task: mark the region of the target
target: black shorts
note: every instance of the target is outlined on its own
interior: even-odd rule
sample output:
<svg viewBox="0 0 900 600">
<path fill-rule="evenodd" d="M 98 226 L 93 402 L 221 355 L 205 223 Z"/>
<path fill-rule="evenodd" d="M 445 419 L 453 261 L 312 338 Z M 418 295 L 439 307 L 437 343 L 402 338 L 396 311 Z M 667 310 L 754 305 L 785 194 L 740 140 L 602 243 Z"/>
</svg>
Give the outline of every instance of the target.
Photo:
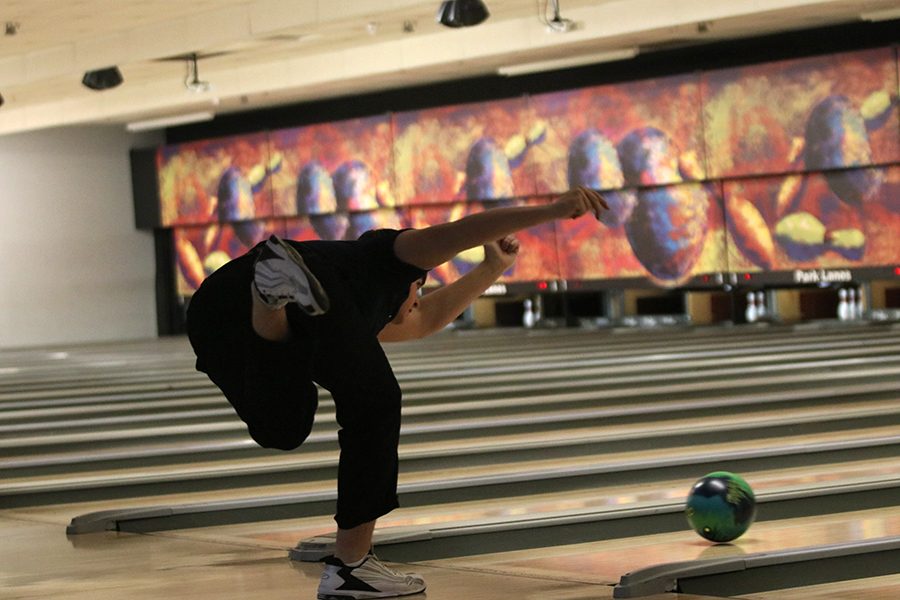
<svg viewBox="0 0 900 600">
<path fill-rule="evenodd" d="M 290 342 L 270 342 L 259 337 L 252 328 L 250 282 L 258 247 L 222 267 L 205 281 L 192 299 L 188 311 L 188 335 L 197 356 L 197 365 L 222 391 L 246 425 L 252 438 L 263 447 L 287 450 L 298 447 L 310 433 L 318 403 L 316 382 L 330 391 L 335 403 L 341 449 L 338 484 L 337 524 L 346 529 L 374 519 L 396 508 L 397 452 L 400 423 L 400 389 L 376 334 L 406 295 L 410 284 L 425 272 L 400 261 L 393 255 L 393 241 L 398 231 L 385 235 L 369 237 L 368 243 L 348 242 L 294 243 L 327 292 L 331 305 L 327 314 L 310 318 L 295 305 L 287 305 L 287 316 L 293 334 Z"/>
</svg>

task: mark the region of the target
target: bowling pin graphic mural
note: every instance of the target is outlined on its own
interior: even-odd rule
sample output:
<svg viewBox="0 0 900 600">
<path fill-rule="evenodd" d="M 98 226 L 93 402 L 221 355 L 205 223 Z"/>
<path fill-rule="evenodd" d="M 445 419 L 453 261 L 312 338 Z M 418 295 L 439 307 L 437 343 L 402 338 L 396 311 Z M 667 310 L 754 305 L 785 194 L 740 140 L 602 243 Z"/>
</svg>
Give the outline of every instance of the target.
<svg viewBox="0 0 900 600">
<path fill-rule="evenodd" d="M 889 47 L 709 72 L 370 117 L 162 148 L 157 156 L 163 227 L 177 227 L 175 240 L 180 289 L 191 290 L 210 272 L 272 231 L 296 239 L 351 239 L 377 227 L 424 227 L 502 205 L 546 203 L 574 185 L 601 190 L 611 206 L 599 219 L 561 221 L 523 232 L 523 252 L 503 281 L 602 280 L 621 286 L 631 279 L 645 279 L 664 287 L 685 286 L 699 274 L 894 265 L 900 253 L 900 137 L 896 48 Z M 437 270 L 430 282 L 449 283 L 483 260 L 482 249 L 473 249 Z"/>
<path fill-rule="evenodd" d="M 890 48 L 776 63 L 710 73 L 704 77 L 706 131 L 711 175 L 717 177 L 756 175 L 760 178 L 725 182 L 725 205 L 729 236 L 729 259 L 732 270 L 770 270 L 803 267 L 830 267 L 893 263 L 896 245 L 885 237 L 900 224 L 899 216 L 890 203 L 899 176 L 895 167 L 878 166 L 900 160 L 900 134 L 897 123 L 897 82 L 895 54 Z"/>
<path fill-rule="evenodd" d="M 381 116 L 319 124 L 271 132 L 272 150 L 284 155 L 285 166 L 281 174 L 273 179 L 275 215 L 298 217 L 308 222 L 319 239 L 332 240 L 355 239 L 367 230 L 382 227 L 396 227 L 399 222 L 393 208 L 395 204 L 392 188 L 392 136 L 389 116 Z"/>
<path fill-rule="evenodd" d="M 392 116 L 395 142 L 394 161 L 396 172 L 396 195 L 398 205 L 438 204 L 461 201 L 482 201 L 503 200 L 534 195 L 535 187 L 530 157 L 533 148 L 540 145 L 545 139 L 546 126 L 529 113 L 527 98 L 513 99 L 399 113 Z"/>
<path fill-rule="evenodd" d="M 203 227 L 178 228 L 174 237 L 179 291 L 183 295 L 190 295 L 207 275 L 232 258 L 241 254 L 268 235 L 264 219 L 272 215 L 271 177 L 281 169 L 282 155 L 270 154 L 265 134 L 225 138 L 165 147 L 157 153 L 158 181 L 160 188 L 163 226 L 196 225 Z"/>
<path fill-rule="evenodd" d="M 534 185 L 531 160 L 534 151 L 545 139 L 546 125 L 528 112 L 527 98 L 512 99 L 394 114 L 393 119 L 395 146 L 396 192 L 398 205 L 407 206 L 408 226 L 419 227 L 436 224 L 443 220 L 452 221 L 481 210 L 513 203 L 514 199 L 534 195 Z M 448 282 L 469 271 L 484 259 L 483 249 L 479 247 L 462 253 L 434 273 L 436 282 Z M 540 248 L 555 256 L 554 236 L 542 240 Z M 433 206 L 442 206 L 436 210 L 421 210 L 417 207 Z"/>
<path fill-rule="evenodd" d="M 557 225 L 563 279 L 648 277 L 660 286 L 678 286 L 699 272 L 725 271 L 723 222 L 714 189 L 696 182 L 704 179 L 698 77 L 675 77 L 656 81 L 598 87 L 531 97 L 535 118 L 548 121 L 547 141 L 535 150 L 536 183 L 539 193 L 558 193 L 576 185 L 602 190 L 610 206 L 599 224 L 585 220 Z"/>
</svg>

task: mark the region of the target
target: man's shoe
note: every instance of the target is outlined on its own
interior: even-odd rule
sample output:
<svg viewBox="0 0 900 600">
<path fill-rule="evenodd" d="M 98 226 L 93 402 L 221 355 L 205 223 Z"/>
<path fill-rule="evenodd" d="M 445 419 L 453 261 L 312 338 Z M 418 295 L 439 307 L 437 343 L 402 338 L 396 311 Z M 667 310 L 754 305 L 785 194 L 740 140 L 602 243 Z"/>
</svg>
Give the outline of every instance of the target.
<svg viewBox="0 0 900 600">
<path fill-rule="evenodd" d="M 325 558 L 325 568 L 321 578 L 318 590 L 318 600 L 334 600 L 384 598 L 402 596 L 424 592 L 426 585 L 422 577 L 416 574 L 403 574 L 390 569 L 370 553 L 355 567 L 348 566 L 334 556 Z"/>
<path fill-rule="evenodd" d="M 328 296 L 318 280 L 306 265 L 301 255 L 291 246 L 273 234 L 261 249 L 254 265 L 254 289 L 259 299 L 271 309 L 279 309 L 291 302 L 297 303 L 308 315 L 322 315 L 330 308 Z"/>
</svg>

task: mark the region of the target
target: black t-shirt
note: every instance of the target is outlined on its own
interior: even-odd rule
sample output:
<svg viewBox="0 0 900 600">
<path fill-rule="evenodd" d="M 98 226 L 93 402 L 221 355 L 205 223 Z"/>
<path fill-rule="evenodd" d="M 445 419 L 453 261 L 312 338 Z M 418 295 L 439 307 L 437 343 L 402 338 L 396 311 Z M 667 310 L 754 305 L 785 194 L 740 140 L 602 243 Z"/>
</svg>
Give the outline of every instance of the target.
<svg viewBox="0 0 900 600">
<path fill-rule="evenodd" d="M 289 242 L 303 255 L 309 266 L 317 276 L 321 275 L 323 286 L 329 291 L 329 273 L 321 272 L 324 268 L 336 274 L 358 308 L 365 321 L 371 325 L 371 331 L 376 334 L 395 317 L 397 312 L 408 296 L 410 284 L 427 276 L 427 271 L 401 261 L 395 255 L 393 249 L 394 241 L 401 231 L 390 229 L 380 229 L 366 232 L 356 241 L 321 241 Z"/>
<path fill-rule="evenodd" d="M 393 252 L 393 244 L 400 231 L 388 229 L 367 232 L 355 241 L 286 241 L 298 249 L 307 265 L 321 282 L 332 301 L 332 307 L 345 307 L 348 302 L 358 309 L 361 320 L 360 326 L 367 329 L 366 333 L 376 335 L 394 316 L 408 295 L 411 283 L 426 276 L 426 271 L 400 261 Z M 244 335 L 250 330 L 251 306 L 250 288 L 257 248 L 228 263 L 208 277 L 194 295 L 190 302 L 189 321 L 193 321 L 193 327 L 210 334 L 212 340 L 231 335 Z"/>
</svg>

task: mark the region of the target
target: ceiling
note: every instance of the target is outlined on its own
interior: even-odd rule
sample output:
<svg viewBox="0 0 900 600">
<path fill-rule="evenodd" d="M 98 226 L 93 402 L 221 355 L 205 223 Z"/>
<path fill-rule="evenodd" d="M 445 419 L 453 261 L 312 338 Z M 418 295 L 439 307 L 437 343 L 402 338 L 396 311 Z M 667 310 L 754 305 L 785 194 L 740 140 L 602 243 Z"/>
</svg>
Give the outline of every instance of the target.
<svg viewBox="0 0 900 600">
<path fill-rule="evenodd" d="M 2 0 L 0 19 L 8 25 L 0 40 L 0 91 L 6 103 L 0 108 L 0 134 L 75 124 L 126 123 L 138 120 L 203 111 L 224 113 L 498 72 L 498 67 L 633 49 L 645 53 L 668 43 L 698 43 L 841 23 L 881 17 L 900 18 L 894 0 L 560 0 L 560 14 L 577 26 L 566 34 L 550 30 L 543 20 L 554 15 L 546 0 L 485 0 L 492 15 L 481 26 L 450 30 L 434 22 L 439 0 Z M 80 84 L 83 72 L 118 65 L 125 84 L 102 92 L 88 90 Z M 211 90 L 198 92 L 187 89 L 188 61 L 182 57 L 198 53 L 199 80 L 210 82 Z"/>
</svg>

